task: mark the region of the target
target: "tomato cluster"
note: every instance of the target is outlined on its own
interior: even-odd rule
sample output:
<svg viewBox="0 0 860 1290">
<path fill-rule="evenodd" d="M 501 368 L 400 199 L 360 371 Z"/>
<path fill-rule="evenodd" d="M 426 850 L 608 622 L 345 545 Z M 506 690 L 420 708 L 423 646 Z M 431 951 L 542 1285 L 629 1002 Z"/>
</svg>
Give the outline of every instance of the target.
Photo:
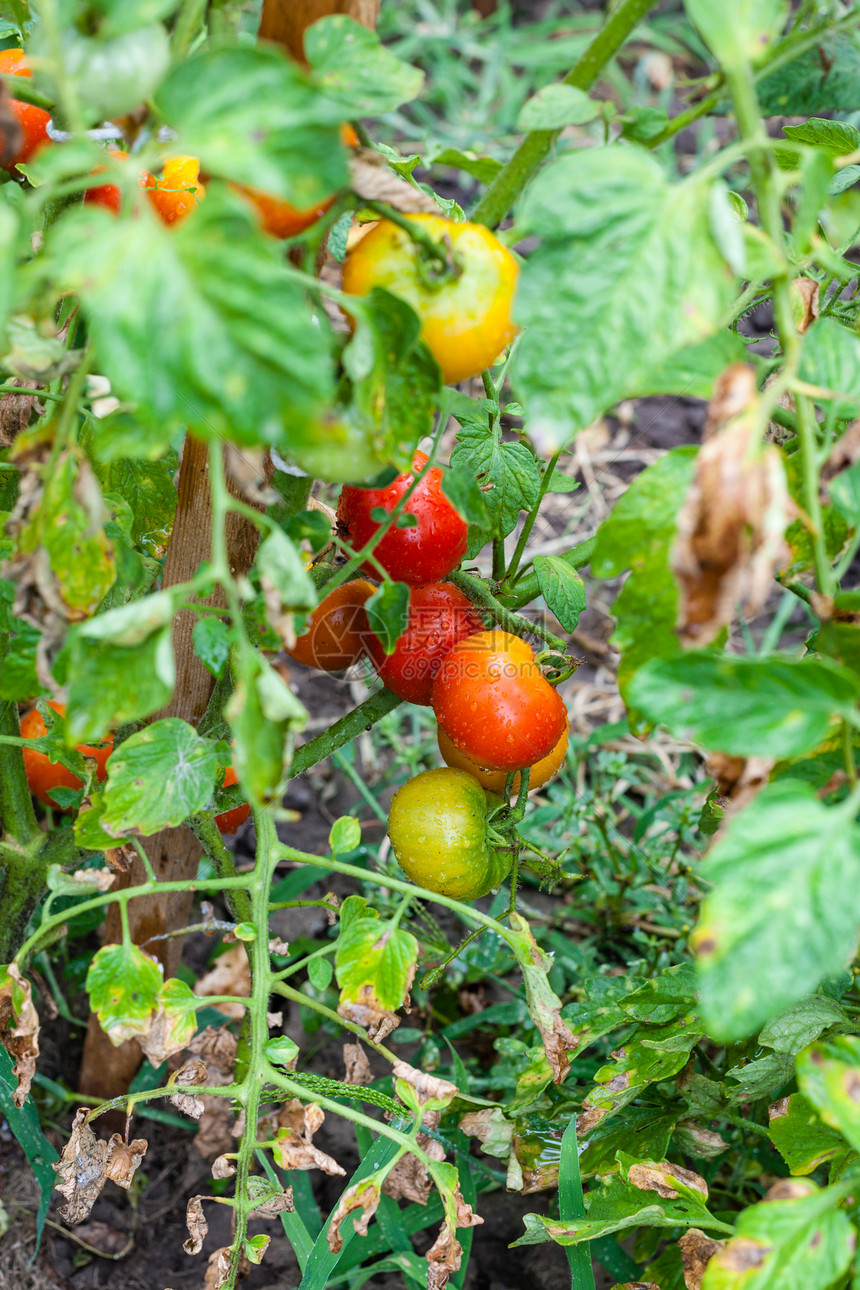
<svg viewBox="0 0 860 1290">
<path fill-rule="evenodd" d="M 83 787 L 81 780 L 62 765 L 52 761 L 47 754 L 26 746 L 21 749 L 29 791 L 42 803 L 54 809 L 61 809 L 51 794 L 55 788 L 79 790 Z M 107 775 L 107 764 L 114 750 L 113 735 L 109 734 L 96 745 L 76 744 L 76 751 L 86 758 L 92 758 L 95 762 L 97 782 L 102 783 Z M 250 805 L 244 804 L 215 816 L 215 822 L 222 833 L 234 833 L 250 814 Z M 45 721 L 38 708 L 34 708 L 21 719 L 20 728 L 23 740 L 36 740 L 48 733 Z M 229 766 L 225 773 L 223 788 L 229 787 L 237 782 L 236 768 Z M 61 717 L 65 717 L 66 709 L 64 704 L 49 699 L 47 705 Z"/>
</svg>

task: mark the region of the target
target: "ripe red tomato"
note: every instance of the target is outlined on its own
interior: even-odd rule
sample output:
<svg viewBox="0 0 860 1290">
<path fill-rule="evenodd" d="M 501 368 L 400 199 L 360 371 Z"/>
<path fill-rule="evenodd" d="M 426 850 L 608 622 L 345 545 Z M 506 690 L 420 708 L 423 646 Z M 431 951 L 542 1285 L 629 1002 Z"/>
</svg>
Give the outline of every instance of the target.
<svg viewBox="0 0 860 1290">
<path fill-rule="evenodd" d="M 444 659 L 433 684 L 432 703 L 438 722 L 456 747 L 481 767 L 509 771 L 531 766 L 549 755 L 567 728 L 567 714 L 562 699 L 541 673 L 530 646 L 518 637 L 502 631 L 487 631 L 470 636 L 455 645 Z"/>
<path fill-rule="evenodd" d="M 77 790 L 82 787 L 82 782 L 62 765 L 52 763 L 48 755 L 25 746 L 22 750 L 27 780 L 31 793 L 46 805 L 59 809 L 56 802 L 49 796 L 51 790 L 58 787 L 65 787 Z M 100 783 L 106 778 L 106 764 L 113 751 L 113 736 L 107 736 L 100 747 L 77 745 L 78 752 L 95 760 L 97 778 Z M 47 728 L 41 714 L 35 708 L 21 720 L 21 736 L 27 739 L 35 739 L 45 735 Z M 50 700 L 47 705 L 61 716 L 65 716 L 65 705 Z"/>
<path fill-rule="evenodd" d="M 467 524 L 444 494 L 441 487 L 442 471 L 434 466 L 420 482 L 406 504 L 404 513 L 416 516 L 417 526 L 408 528 L 391 527 L 379 541 L 373 551 L 374 557 L 393 579 L 415 585 L 422 585 L 441 581 L 461 562 L 467 548 Z M 391 513 L 428 459 L 424 452 L 416 451 L 412 463 L 412 473 L 399 475 L 384 488 L 368 489 L 347 485 L 342 490 L 337 510 L 337 519 L 347 532 L 351 545 L 357 550 L 364 546 L 380 526 L 370 515 L 378 506 Z M 372 562 L 366 561 L 363 568 L 371 574 L 375 571 Z"/>
<path fill-rule="evenodd" d="M 487 815 L 500 804 L 500 799 L 484 791 L 472 776 L 461 770 L 440 768 L 423 772 L 405 783 L 393 796 L 389 815 L 388 831 L 394 853 L 402 869 L 413 882 L 439 894 L 462 900 L 474 900 L 497 888 L 511 870 L 512 852 L 494 848 L 487 832 Z"/>
<path fill-rule="evenodd" d="M 441 756 L 449 767 L 465 770 L 473 776 L 487 792 L 503 795 L 508 772 L 480 766 L 456 747 L 440 725 L 437 729 L 437 741 Z M 566 728 L 560 739 L 548 755 L 530 768 L 529 791 L 537 789 L 553 778 L 565 761 L 568 745 L 568 732 Z M 512 785 L 512 794 L 518 794 L 520 786 L 520 774 L 516 773 Z"/>
<path fill-rule="evenodd" d="M 215 816 L 215 823 L 222 834 L 234 834 L 249 816 L 251 812 L 250 804 L 243 804 Z M 234 767 L 230 766 L 226 769 L 223 785 L 224 789 L 238 783 L 238 777 Z"/>
<path fill-rule="evenodd" d="M 327 671 L 340 671 L 353 666 L 361 656 L 371 635 L 364 606 L 376 588 L 364 579 L 357 579 L 341 585 L 324 598 L 313 612 L 307 629 L 287 652 L 295 660 L 308 666 Z"/>
<path fill-rule="evenodd" d="M 377 286 L 387 289 L 410 304 L 421 321 L 421 334 L 436 359 L 446 384 L 474 376 L 493 363 L 516 334 L 510 311 L 519 265 L 509 250 L 483 225 L 449 220 L 435 214 L 407 215 L 437 241 L 449 243 L 459 272 L 447 281 L 432 284 L 423 274 L 420 254 L 406 230 L 388 220 L 381 220 L 350 246 L 343 268 L 343 291 L 361 297 Z"/>
<path fill-rule="evenodd" d="M 391 655 L 386 655 L 381 642 L 372 633 L 368 639 L 368 652 L 379 676 L 386 686 L 402 699 L 417 704 L 430 705 L 432 684 L 444 657 L 459 640 L 482 630 L 483 624 L 477 611 L 461 591 L 449 584 L 435 583 L 410 589 L 407 627 Z"/>
<path fill-rule="evenodd" d="M 46 130 L 51 117 L 49 112 L 36 106 L 13 99 L 8 99 L 8 105 L 20 125 L 22 133 L 22 142 L 14 158 L 6 163 L 5 169 L 10 169 L 31 159 L 38 149 L 51 141 Z M 22 51 L 16 47 L 0 51 L 0 74 L 32 78 L 32 72 Z"/>
<path fill-rule="evenodd" d="M 145 170 L 140 180 L 141 187 L 145 188 L 155 209 L 164 223 L 170 225 L 181 221 L 194 211 L 205 196 L 205 188 L 199 181 L 200 167 L 199 159 L 193 156 L 181 155 L 168 159 L 164 164 L 162 176 L 159 180 Z"/>
<path fill-rule="evenodd" d="M 121 190 L 119 186 L 114 184 L 106 184 L 87 189 L 84 195 L 84 203 L 99 205 L 115 213 L 119 213 L 121 204 Z M 120 150 L 110 150 L 109 155 L 116 161 L 126 161 L 128 154 Z M 91 173 L 95 175 L 104 171 L 106 167 L 98 166 Z"/>
</svg>

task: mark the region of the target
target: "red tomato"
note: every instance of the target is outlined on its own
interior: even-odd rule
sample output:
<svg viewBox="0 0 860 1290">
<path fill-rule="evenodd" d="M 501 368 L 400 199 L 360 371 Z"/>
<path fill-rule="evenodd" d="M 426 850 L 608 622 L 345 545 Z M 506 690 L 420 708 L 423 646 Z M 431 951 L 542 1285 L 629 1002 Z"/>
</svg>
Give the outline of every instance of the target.
<svg viewBox="0 0 860 1290">
<path fill-rule="evenodd" d="M 503 796 L 508 772 L 481 767 L 457 748 L 440 725 L 437 729 L 437 740 L 440 753 L 446 764 L 450 767 L 467 771 L 478 781 L 485 790 Z M 560 739 L 548 755 L 530 768 L 529 791 L 537 789 L 553 778 L 565 761 L 569 737 L 566 728 Z M 520 774 L 516 773 L 512 785 L 512 794 L 518 794 L 520 785 Z"/>
<path fill-rule="evenodd" d="M 50 790 L 57 787 L 66 787 L 77 790 L 82 787 L 82 782 L 62 765 L 52 763 L 47 755 L 36 750 L 24 747 L 22 751 L 27 780 L 31 793 L 46 805 L 59 809 L 56 802 L 49 796 Z M 77 745 L 77 751 L 84 756 L 93 758 L 96 762 L 97 781 L 102 782 L 106 776 L 106 764 L 113 750 L 113 738 L 109 735 L 103 742 L 103 746 Z M 39 711 L 35 708 L 20 721 L 22 738 L 35 739 L 45 735 L 47 727 Z M 50 700 L 47 705 L 61 716 L 65 716 L 65 705 Z"/>
<path fill-rule="evenodd" d="M 541 673 L 530 646 L 518 637 L 500 630 L 477 633 L 456 644 L 444 659 L 433 684 L 432 703 L 437 720 L 456 748 L 482 767 L 508 771 L 531 766 L 548 756 L 567 728 L 567 715 L 562 699 Z"/>
<path fill-rule="evenodd" d="M 9 99 L 8 104 L 20 125 L 22 133 L 22 142 L 15 156 L 4 167 L 10 169 L 31 159 L 38 149 L 51 141 L 46 130 L 51 117 L 50 113 L 36 106 L 13 99 Z M 32 73 L 23 51 L 17 48 L 0 51 L 0 74 L 32 78 Z"/>
<path fill-rule="evenodd" d="M 170 225 L 180 221 L 193 212 L 205 196 L 205 189 L 199 180 L 200 165 L 198 157 L 182 155 L 168 159 L 164 164 L 162 178 L 158 179 L 144 170 L 140 180 L 140 185 L 148 191 L 151 202 L 164 223 Z"/>
<path fill-rule="evenodd" d="M 376 588 L 364 579 L 356 579 L 337 588 L 324 598 L 313 612 L 307 629 L 287 652 L 297 661 L 311 667 L 327 671 L 340 671 L 348 668 L 358 662 L 371 635 L 364 605 Z"/>
<path fill-rule="evenodd" d="M 236 184 L 236 189 L 249 199 L 258 212 L 263 229 L 274 237 L 282 239 L 293 237 L 315 223 L 329 208 L 334 200 L 333 196 L 313 206 L 305 208 L 297 208 L 285 200 L 251 187 Z"/>
<path fill-rule="evenodd" d="M 119 186 L 114 184 L 107 184 L 87 189 L 84 195 L 84 204 L 96 204 L 119 214 L 121 203 L 121 190 Z M 110 150 L 109 154 L 113 159 L 118 161 L 127 159 L 128 154 L 119 150 Z M 102 172 L 107 168 L 99 166 L 90 173 L 94 175 Z"/>
<path fill-rule="evenodd" d="M 222 834 L 231 834 L 236 832 L 241 825 L 249 816 L 251 812 L 250 804 L 244 804 L 215 816 L 215 823 Z M 226 771 L 222 787 L 227 788 L 237 783 L 238 778 L 234 767 L 230 766 Z"/>
<path fill-rule="evenodd" d="M 416 704 L 430 705 L 432 684 L 445 656 L 458 641 L 484 629 L 478 613 L 463 593 L 449 584 L 435 583 L 410 589 L 408 624 L 392 655 L 386 655 L 381 642 L 371 634 L 368 639 L 368 652 L 380 678 L 388 688 L 401 698 Z"/>
<path fill-rule="evenodd" d="M 405 513 L 416 516 L 417 525 L 409 528 L 391 527 L 374 547 L 373 556 L 393 579 L 415 585 L 439 582 L 461 562 L 467 548 L 467 524 L 444 494 L 441 487 L 442 471 L 434 466 L 424 477 L 406 503 Z M 370 515 L 379 506 L 390 514 L 413 481 L 414 473 L 400 475 L 384 488 L 368 489 L 347 485 L 342 490 L 337 510 L 337 519 L 347 532 L 351 545 L 357 550 L 364 546 L 380 526 Z M 417 474 L 428 460 L 426 454 L 417 450 L 413 456 L 412 471 Z M 370 560 L 362 567 L 372 575 L 374 567 Z"/>
</svg>

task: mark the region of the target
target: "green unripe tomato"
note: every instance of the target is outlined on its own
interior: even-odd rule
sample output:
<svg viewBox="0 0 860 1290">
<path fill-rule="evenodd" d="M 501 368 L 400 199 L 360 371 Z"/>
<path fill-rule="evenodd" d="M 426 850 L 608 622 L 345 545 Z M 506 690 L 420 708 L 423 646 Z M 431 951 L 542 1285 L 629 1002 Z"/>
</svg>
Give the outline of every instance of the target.
<svg viewBox="0 0 860 1290">
<path fill-rule="evenodd" d="M 486 792 L 472 775 L 459 769 L 440 768 L 425 771 L 407 782 L 394 795 L 389 813 L 388 831 L 394 853 L 406 875 L 417 884 L 439 894 L 462 900 L 474 900 L 498 887 L 511 869 L 512 857 L 510 852 L 496 850 L 487 838 L 487 814 L 502 802 L 496 795 Z"/>
</svg>

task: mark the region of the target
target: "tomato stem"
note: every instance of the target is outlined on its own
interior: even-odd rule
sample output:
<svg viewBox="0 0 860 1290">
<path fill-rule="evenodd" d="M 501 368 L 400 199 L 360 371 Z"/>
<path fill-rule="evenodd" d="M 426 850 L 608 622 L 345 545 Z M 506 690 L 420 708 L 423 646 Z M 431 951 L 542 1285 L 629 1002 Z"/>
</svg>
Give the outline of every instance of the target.
<svg viewBox="0 0 860 1290">
<path fill-rule="evenodd" d="M 428 289 L 435 290 L 461 275 L 462 269 L 456 259 L 449 239 L 438 240 L 429 233 L 419 221 L 410 218 L 385 202 L 359 198 L 362 209 L 368 209 L 397 226 L 406 233 L 415 245 L 423 268 L 422 281 Z"/>
<path fill-rule="evenodd" d="M 488 610 L 495 619 L 499 626 L 521 638 L 537 637 L 566 657 L 569 645 L 561 638 L 556 636 L 538 623 L 524 618 L 503 606 L 483 580 L 475 576 L 459 571 L 454 571 L 448 575 L 448 580 L 461 591 L 475 604 Z"/>
</svg>

